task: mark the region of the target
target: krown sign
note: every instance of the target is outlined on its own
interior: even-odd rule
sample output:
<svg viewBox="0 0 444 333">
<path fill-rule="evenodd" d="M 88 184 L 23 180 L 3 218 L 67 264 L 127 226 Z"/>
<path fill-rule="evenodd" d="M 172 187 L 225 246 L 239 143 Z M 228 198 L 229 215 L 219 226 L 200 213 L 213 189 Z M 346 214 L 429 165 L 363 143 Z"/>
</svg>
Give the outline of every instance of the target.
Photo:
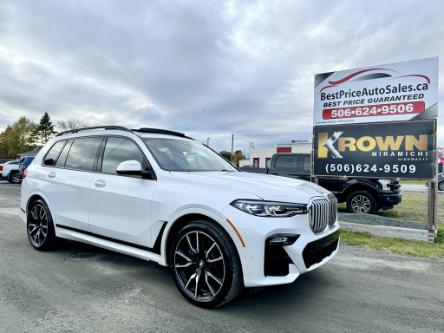
<svg viewBox="0 0 444 333">
<path fill-rule="evenodd" d="M 362 136 L 357 138 L 353 137 L 340 137 L 344 132 L 334 132 L 330 137 L 328 132 L 320 132 L 318 135 L 318 159 L 327 158 L 329 153 L 336 158 L 343 158 L 341 152 L 349 151 L 352 152 L 358 151 L 365 152 L 372 152 L 372 156 L 378 156 L 378 153 L 374 152 L 377 147 L 379 151 L 379 155 L 388 156 L 401 156 L 406 155 L 413 156 L 417 156 L 417 153 L 427 152 L 428 144 L 428 135 L 420 134 L 418 137 L 414 135 L 401 135 L 395 137 L 391 135 L 383 137 L 384 136 Z M 338 147 L 337 149 L 332 145 L 338 140 Z"/>
<path fill-rule="evenodd" d="M 435 158 L 434 139 L 435 125 L 434 121 L 418 121 L 403 123 L 393 123 L 389 126 L 381 126 L 381 124 L 369 124 L 315 127 L 314 155 L 314 175 L 342 175 L 358 177 L 368 177 L 389 178 L 393 177 L 408 178 L 426 178 L 433 174 L 433 167 Z"/>
</svg>

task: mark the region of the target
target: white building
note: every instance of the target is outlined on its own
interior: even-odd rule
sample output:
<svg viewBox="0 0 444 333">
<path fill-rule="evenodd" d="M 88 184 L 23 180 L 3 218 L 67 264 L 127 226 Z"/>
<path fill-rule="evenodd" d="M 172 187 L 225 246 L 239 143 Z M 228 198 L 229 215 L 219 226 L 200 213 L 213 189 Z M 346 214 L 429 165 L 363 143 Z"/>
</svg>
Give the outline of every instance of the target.
<svg viewBox="0 0 444 333">
<path fill-rule="evenodd" d="M 312 147 L 312 143 L 308 141 L 293 141 L 289 144 L 279 144 L 274 147 L 260 147 L 256 148 L 252 145 L 250 145 L 249 154 L 249 159 L 239 161 L 239 167 L 248 166 L 258 168 L 264 168 L 268 167 L 270 162 L 273 155 L 277 153 L 311 153 Z"/>
</svg>

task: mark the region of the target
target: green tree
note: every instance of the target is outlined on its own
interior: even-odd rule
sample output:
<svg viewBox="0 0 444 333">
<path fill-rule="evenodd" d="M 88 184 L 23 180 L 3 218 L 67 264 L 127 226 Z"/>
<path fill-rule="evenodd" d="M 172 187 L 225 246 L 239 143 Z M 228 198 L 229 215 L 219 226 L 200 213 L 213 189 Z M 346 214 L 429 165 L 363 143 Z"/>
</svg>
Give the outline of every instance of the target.
<svg viewBox="0 0 444 333">
<path fill-rule="evenodd" d="M 54 126 L 51 121 L 49 114 L 45 112 L 36 128 L 36 133 L 35 131 L 36 139 L 40 142 L 38 143 L 44 144 L 49 140 L 52 135 L 56 133 L 54 130 Z"/>
<path fill-rule="evenodd" d="M 245 157 L 242 152 L 241 150 L 238 150 L 234 152 L 233 162 L 237 165 L 239 165 L 239 161 L 245 159 Z"/>
<path fill-rule="evenodd" d="M 245 157 L 242 152 L 243 151 L 239 150 L 235 151 L 233 155 L 233 159 L 232 160 L 231 152 L 223 150 L 218 153 L 227 160 L 231 162 L 231 160 L 234 164 L 239 165 L 239 161 L 245 159 Z"/>
<path fill-rule="evenodd" d="M 219 154 L 223 157 L 229 161 L 231 161 L 231 153 L 227 151 L 223 150 L 224 151 L 220 151 Z"/>
<path fill-rule="evenodd" d="M 9 124 L 6 129 L 2 132 L 0 134 L 0 158 L 8 158 L 8 155 L 9 147 L 7 143 L 8 139 L 7 141 L 8 136 L 10 136 L 12 131 L 12 128 Z"/>
<path fill-rule="evenodd" d="M 35 149 L 37 146 L 35 142 L 35 137 L 36 125 L 25 117 L 21 117 L 18 121 L 13 124 L 8 126 L 5 131 L 0 134 L 0 150 L 2 157 L 7 158 L 14 158 L 20 153 L 30 150 Z"/>
</svg>

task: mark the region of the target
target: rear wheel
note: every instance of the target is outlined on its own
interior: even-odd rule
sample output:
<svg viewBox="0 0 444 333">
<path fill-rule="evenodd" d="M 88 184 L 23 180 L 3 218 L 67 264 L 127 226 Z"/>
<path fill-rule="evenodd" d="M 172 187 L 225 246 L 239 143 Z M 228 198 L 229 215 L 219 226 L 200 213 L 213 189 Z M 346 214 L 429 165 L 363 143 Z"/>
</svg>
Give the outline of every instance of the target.
<svg viewBox="0 0 444 333">
<path fill-rule="evenodd" d="M 438 185 L 439 192 L 440 191 L 444 191 L 444 181 L 441 181 Z"/>
<path fill-rule="evenodd" d="M 21 181 L 20 173 L 17 171 L 11 171 L 8 177 L 8 182 L 14 184 L 19 184 Z"/>
<path fill-rule="evenodd" d="M 30 243 L 35 249 L 44 251 L 53 249 L 56 247 L 58 239 L 55 235 L 54 227 L 51 215 L 48 206 L 43 200 L 39 199 L 32 202 L 28 210 L 27 221 L 27 231 L 28 239 Z"/>
<path fill-rule="evenodd" d="M 211 308 L 217 307 L 235 298 L 242 291 L 242 273 L 240 261 L 235 247 L 231 240 L 222 228 L 207 221 L 195 221 L 183 227 L 179 232 L 172 245 L 170 253 L 170 262 L 176 284 L 183 296 L 192 303 L 200 307 Z"/>
<path fill-rule="evenodd" d="M 370 214 L 375 213 L 378 209 L 376 200 L 373 194 L 368 191 L 364 190 L 359 190 L 353 192 L 348 195 L 346 202 L 348 210 L 353 213 L 365 213 Z"/>
</svg>

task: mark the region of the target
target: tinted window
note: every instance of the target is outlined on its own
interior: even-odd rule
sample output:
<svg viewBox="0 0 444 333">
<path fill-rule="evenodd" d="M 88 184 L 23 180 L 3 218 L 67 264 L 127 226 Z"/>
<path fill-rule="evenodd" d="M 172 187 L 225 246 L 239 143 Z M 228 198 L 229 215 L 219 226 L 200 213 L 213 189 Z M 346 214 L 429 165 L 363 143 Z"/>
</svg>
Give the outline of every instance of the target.
<svg viewBox="0 0 444 333">
<path fill-rule="evenodd" d="M 115 174 L 117 167 L 121 162 L 129 160 L 135 160 L 143 164 L 144 157 L 142 153 L 136 143 L 129 139 L 116 137 L 108 137 L 105 148 L 103 156 L 102 167 L 102 172 L 109 174 Z"/>
<path fill-rule="evenodd" d="M 95 169 L 95 158 L 99 145 L 100 147 L 101 138 L 97 137 L 87 137 L 83 138 L 76 138 L 73 143 L 69 152 L 65 165 L 66 168 L 81 170 L 90 171 Z"/>
<path fill-rule="evenodd" d="M 64 147 L 55 165 L 57 167 L 62 168 L 65 166 L 65 162 L 73 140 L 68 140 L 67 144 Z"/>
<path fill-rule="evenodd" d="M 49 166 L 54 166 L 62 150 L 66 143 L 66 140 L 62 140 L 57 142 L 53 145 L 45 156 L 43 164 Z"/>
<path fill-rule="evenodd" d="M 295 156 L 283 155 L 277 157 L 275 165 L 275 168 L 282 168 L 280 169 L 289 168 L 294 168 L 295 166 Z"/>
</svg>

